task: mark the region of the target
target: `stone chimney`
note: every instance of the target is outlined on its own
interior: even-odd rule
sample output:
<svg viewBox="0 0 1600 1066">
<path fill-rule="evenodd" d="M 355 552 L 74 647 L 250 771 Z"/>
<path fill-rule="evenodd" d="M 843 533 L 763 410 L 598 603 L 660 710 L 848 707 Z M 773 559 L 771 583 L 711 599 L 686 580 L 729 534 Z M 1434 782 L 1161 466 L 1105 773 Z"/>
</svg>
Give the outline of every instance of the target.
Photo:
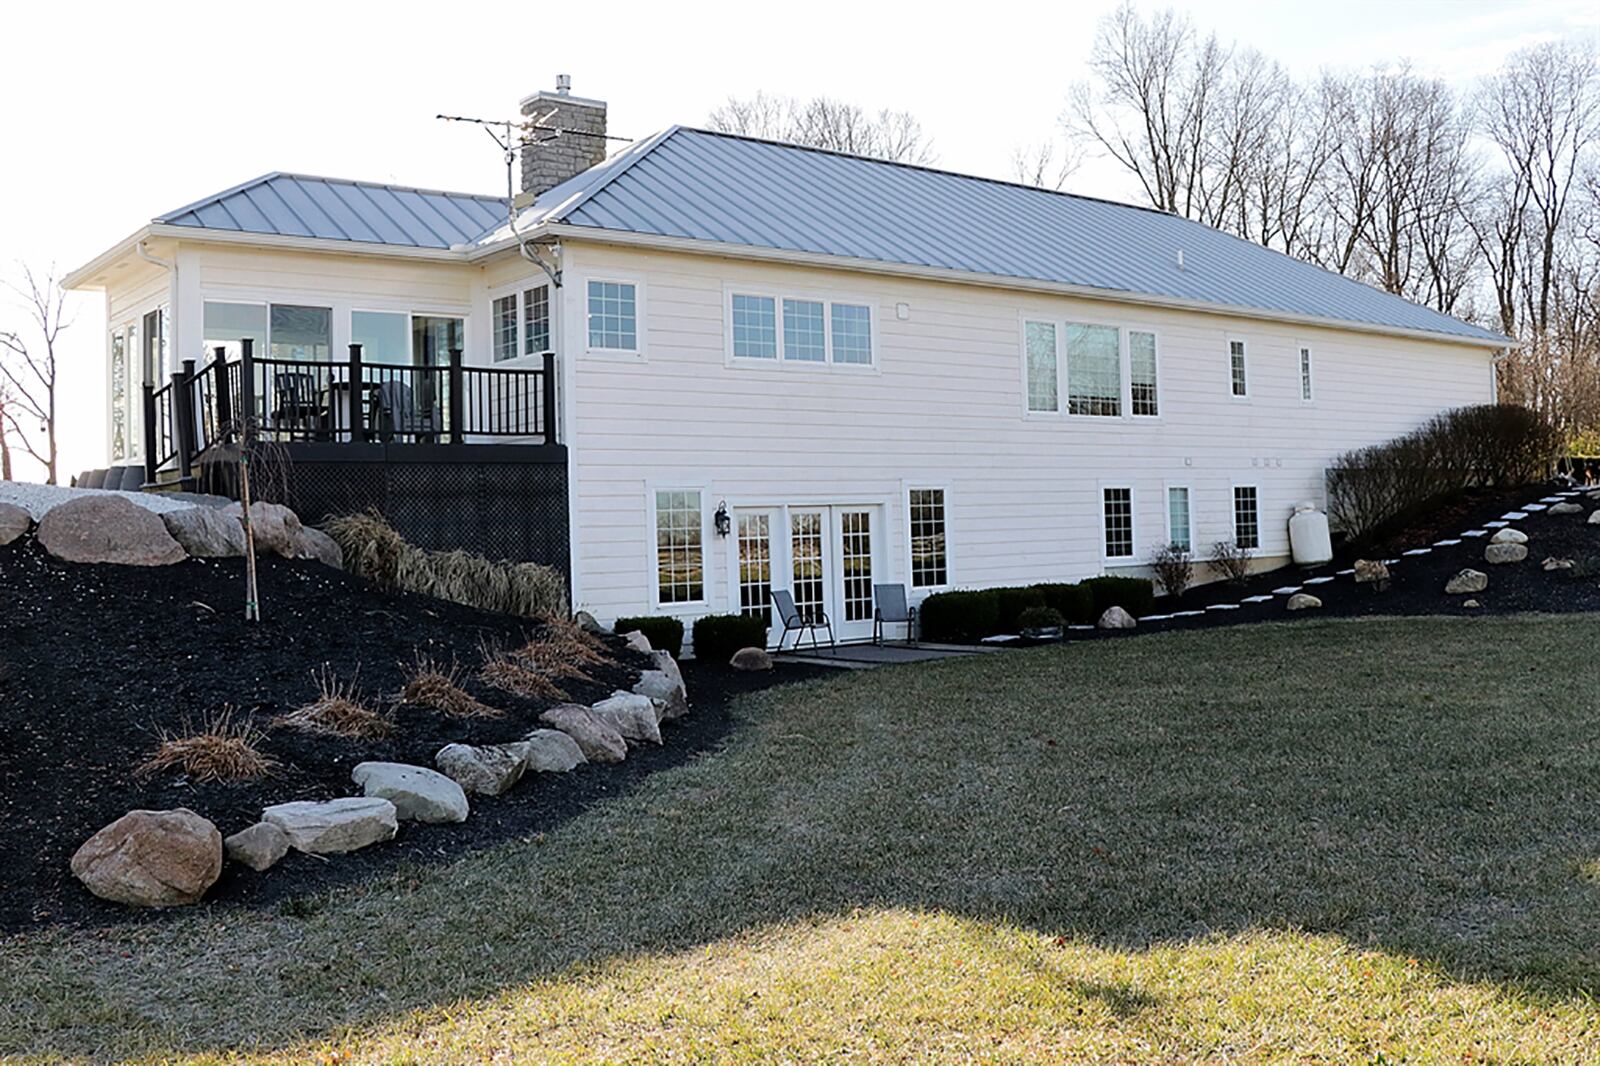
<svg viewBox="0 0 1600 1066">
<path fill-rule="evenodd" d="M 520 104 L 521 115 L 535 119 L 539 126 L 530 134 L 530 142 L 522 151 L 522 193 L 536 196 L 604 160 L 607 154 L 607 105 L 602 101 L 572 96 L 570 75 L 558 75 L 555 91 L 542 91 L 522 100 Z"/>
</svg>

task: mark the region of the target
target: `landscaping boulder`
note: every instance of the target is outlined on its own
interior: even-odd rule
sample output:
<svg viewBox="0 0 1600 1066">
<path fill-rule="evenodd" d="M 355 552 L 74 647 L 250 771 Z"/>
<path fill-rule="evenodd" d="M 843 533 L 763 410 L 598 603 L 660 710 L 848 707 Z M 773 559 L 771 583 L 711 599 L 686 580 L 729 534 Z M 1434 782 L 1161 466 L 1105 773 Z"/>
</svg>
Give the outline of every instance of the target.
<svg viewBox="0 0 1600 1066">
<path fill-rule="evenodd" d="M 567 772 L 587 762 L 582 751 L 572 737 L 559 730 L 551 729 L 535 729 L 527 734 L 523 742 L 524 760 L 527 770 L 534 772 Z"/>
<path fill-rule="evenodd" d="M 295 558 L 314 560 L 334 569 L 343 569 L 343 552 L 333 538 L 319 529 L 302 526 L 295 538 Z"/>
<path fill-rule="evenodd" d="M 687 714 L 689 710 L 686 697 L 686 691 L 680 679 L 676 681 L 665 671 L 657 669 L 642 672 L 639 680 L 632 689 L 632 693 L 649 697 L 656 702 L 657 717 L 661 721 L 674 720 Z"/>
<path fill-rule="evenodd" d="M 441 749 L 435 756 L 436 764 L 441 771 L 466 791 L 483 795 L 499 795 L 513 787 L 525 772 L 527 749 L 520 743 L 482 746 L 453 743 Z"/>
<path fill-rule="evenodd" d="M 137 907 L 169 907 L 196 903 L 220 876 L 223 855 L 221 834 L 213 823 L 187 808 L 159 811 L 133 810 L 95 833 L 73 855 L 70 865 L 73 873 L 95 896 Z"/>
<path fill-rule="evenodd" d="M 365 796 L 387 799 L 394 804 L 397 819 L 431 823 L 459 823 L 467 818 L 469 810 L 467 798 L 460 784 L 445 775 L 424 767 L 392 762 L 361 762 L 352 771 L 352 781 L 362 788 Z"/>
<path fill-rule="evenodd" d="M 297 801 L 266 807 L 261 819 L 280 828 L 295 849 L 312 854 L 344 853 L 392 839 L 397 831 L 397 811 L 392 801 L 377 797 L 349 797 L 325 801 Z"/>
<path fill-rule="evenodd" d="M 296 558 L 299 547 L 299 536 L 303 527 L 297 515 L 290 509 L 282 505 L 257 501 L 251 504 L 250 511 L 251 530 L 257 551 L 277 554 L 286 558 Z M 241 503 L 233 502 L 222 509 L 224 514 L 242 523 L 244 518 Z"/>
<path fill-rule="evenodd" d="M 1487 589 L 1489 581 L 1487 574 L 1477 570 L 1468 568 L 1460 571 L 1447 582 L 1444 590 L 1447 595 L 1462 595 L 1482 592 Z"/>
<path fill-rule="evenodd" d="M 262 821 L 254 824 L 239 832 L 229 836 L 223 842 L 227 858 L 259 872 L 265 871 L 282 859 L 289 849 L 290 843 L 286 834 L 277 825 Z"/>
<path fill-rule="evenodd" d="M 1517 543 L 1490 543 L 1485 550 L 1485 558 L 1486 562 L 1497 565 L 1520 562 L 1527 558 L 1528 552 L 1526 545 Z"/>
<path fill-rule="evenodd" d="M 1111 606 L 1101 615 L 1096 624 L 1099 629 L 1134 629 L 1137 625 L 1137 621 L 1123 608 L 1119 606 Z"/>
<path fill-rule="evenodd" d="M 1583 509 L 1582 505 L 1569 501 L 1564 501 L 1550 506 L 1547 513 L 1553 516 L 1570 515 L 1582 513 Z"/>
<path fill-rule="evenodd" d="M 1293 611 L 1319 608 L 1323 606 L 1321 599 L 1311 594 L 1301 592 L 1292 594 L 1287 601 L 1287 609 Z"/>
<path fill-rule="evenodd" d="M 582 631 L 596 635 L 605 633 L 606 631 L 589 611 L 580 610 L 574 614 L 573 621 Z"/>
<path fill-rule="evenodd" d="M 1463 608 L 1474 609 L 1481 608 L 1482 606 L 1481 602 L 1474 598 L 1466 600 L 1462 603 Z"/>
<path fill-rule="evenodd" d="M 1390 579 L 1390 573 L 1386 564 L 1381 561 L 1361 559 L 1353 563 L 1354 581 L 1359 584 L 1387 584 Z"/>
<path fill-rule="evenodd" d="M 40 544 L 55 558 L 69 563 L 104 563 L 141 566 L 169 565 L 186 559 L 186 551 L 168 532 L 165 524 L 157 514 L 116 495 L 94 495 L 77 497 L 50 509 L 40 521 L 37 535 Z"/>
<path fill-rule="evenodd" d="M 656 669 L 666 674 L 669 680 L 675 683 L 681 688 L 686 689 L 679 665 L 670 652 L 658 649 L 651 652 L 651 657 Z"/>
<path fill-rule="evenodd" d="M 197 506 L 163 513 L 160 517 L 170 535 L 193 557 L 208 558 L 240 557 L 245 553 L 246 543 L 242 528 L 236 520 L 224 514 L 218 508 Z"/>
<path fill-rule="evenodd" d="M 652 650 L 650 641 L 642 631 L 635 630 L 623 635 L 624 642 L 630 649 L 649 654 Z"/>
<path fill-rule="evenodd" d="M 635 743 L 650 742 L 658 745 L 662 742 L 657 716 L 655 701 L 648 696 L 618 691 L 611 696 L 592 705 L 590 710 L 614 729 L 627 741 Z"/>
<path fill-rule="evenodd" d="M 563 704 L 544 712 L 540 718 L 542 722 L 568 735 L 577 745 L 589 763 L 618 763 L 626 758 L 627 750 L 625 740 L 615 729 L 585 706 L 574 704 Z"/>
<path fill-rule="evenodd" d="M 1542 562 L 1542 569 L 1547 572 L 1558 571 L 1566 571 L 1574 569 L 1576 565 L 1575 560 L 1569 558 L 1547 557 Z"/>
<path fill-rule="evenodd" d="M 1597 510 L 1589 516 L 1588 524 L 1593 525 L 1600 525 L 1600 510 Z"/>
<path fill-rule="evenodd" d="M 1490 539 L 1490 544 L 1515 544 L 1519 545 L 1528 543 L 1529 537 L 1521 531 L 1511 527 L 1504 527 L 1497 531 Z"/>
<path fill-rule="evenodd" d="M 737 650 L 730 659 L 729 664 L 731 668 L 738 671 L 755 672 L 771 670 L 774 664 L 772 658 L 766 650 L 754 647 L 747 647 Z"/>
<path fill-rule="evenodd" d="M 0 503 L 0 547 L 11 543 L 26 533 L 31 524 L 31 516 L 27 510 L 10 503 Z"/>
</svg>

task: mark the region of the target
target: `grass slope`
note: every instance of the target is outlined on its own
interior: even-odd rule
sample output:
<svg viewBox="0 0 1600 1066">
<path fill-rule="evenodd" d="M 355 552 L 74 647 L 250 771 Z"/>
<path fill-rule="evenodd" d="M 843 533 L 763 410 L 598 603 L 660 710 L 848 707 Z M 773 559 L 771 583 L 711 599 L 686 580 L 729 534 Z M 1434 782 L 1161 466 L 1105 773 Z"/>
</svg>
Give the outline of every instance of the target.
<svg viewBox="0 0 1600 1066">
<path fill-rule="evenodd" d="M 411 1062 L 494 1061 L 1119 1059 L 1593 1061 L 1600 1052 L 1600 669 L 1592 654 L 1600 621 L 1576 617 L 1314 622 L 1145 637 L 856 674 L 750 697 L 730 750 L 654 777 L 548 836 L 336 894 L 282 915 L 219 909 L 93 933 L 58 930 L 0 946 L 0 1050 L 50 1056 Z"/>
</svg>

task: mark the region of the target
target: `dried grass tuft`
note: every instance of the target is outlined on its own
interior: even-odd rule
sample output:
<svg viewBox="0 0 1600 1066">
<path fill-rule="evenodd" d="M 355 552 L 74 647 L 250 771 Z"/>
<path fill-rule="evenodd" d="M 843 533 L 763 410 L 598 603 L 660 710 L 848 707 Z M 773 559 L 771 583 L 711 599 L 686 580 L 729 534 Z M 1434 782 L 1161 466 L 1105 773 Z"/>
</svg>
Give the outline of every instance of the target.
<svg viewBox="0 0 1600 1066">
<path fill-rule="evenodd" d="M 517 651 L 503 651 L 484 645 L 483 652 L 484 664 L 478 676 L 483 683 L 524 698 L 565 700 L 569 697 L 548 672 L 528 660 Z"/>
<path fill-rule="evenodd" d="M 354 739 L 370 739 L 388 736 L 393 731 L 393 724 L 387 716 L 366 706 L 362 699 L 358 684 L 358 675 L 342 683 L 331 668 L 325 664 L 312 673 L 318 689 L 317 699 L 273 720 L 274 724 L 316 733 Z"/>
<path fill-rule="evenodd" d="M 225 708 L 197 729 L 185 722 L 178 733 L 160 732 L 160 741 L 152 755 L 135 769 L 136 776 L 147 777 L 176 768 L 196 782 L 257 780 L 267 775 L 278 765 L 275 760 L 261 753 L 256 746 L 266 735 L 247 721 L 234 722 L 232 708 Z"/>
<path fill-rule="evenodd" d="M 503 716 L 503 712 L 476 699 L 460 685 L 461 669 L 453 662 L 447 667 L 425 656 L 419 656 L 413 665 L 406 670 L 406 682 L 400 696 L 404 702 L 436 710 L 450 717 L 463 718 L 497 718 Z"/>
</svg>

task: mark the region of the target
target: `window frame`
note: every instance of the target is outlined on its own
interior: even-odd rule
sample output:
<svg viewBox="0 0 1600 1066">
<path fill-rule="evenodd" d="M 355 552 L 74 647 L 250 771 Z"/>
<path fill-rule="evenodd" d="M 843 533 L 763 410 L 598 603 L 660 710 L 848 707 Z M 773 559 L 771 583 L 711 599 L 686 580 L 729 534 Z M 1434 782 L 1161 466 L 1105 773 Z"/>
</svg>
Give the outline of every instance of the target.
<svg viewBox="0 0 1600 1066">
<path fill-rule="evenodd" d="M 1036 314 L 1023 309 L 1018 316 L 1018 333 L 1019 370 L 1023 417 L 1027 420 L 1059 418 L 1093 424 L 1119 420 L 1143 423 L 1159 423 L 1166 419 L 1166 406 L 1162 329 L 1139 320 L 1118 321 L 1054 314 Z M 1070 409 L 1070 361 L 1067 343 L 1067 328 L 1072 325 L 1115 329 L 1118 335 L 1117 350 L 1119 386 L 1118 395 L 1119 412 L 1115 415 L 1073 413 Z M 1055 410 L 1033 409 L 1030 404 L 1027 328 L 1030 323 L 1051 325 L 1056 333 L 1057 400 Z M 1133 333 L 1149 334 L 1153 339 L 1155 347 L 1155 414 L 1137 414 L 1133 412 L 1131 340 Z"/>
<path fill-rule="evenodd" d="M 1157 422 L 1163 420 L 1166 412 L 1165 402 L 1161 331 L 1155 327 L 1136 323 L 1124 325 L 1122 343 L 1126 383 L 1125 387 L 1127 417 L 1132 420 L 1146 422 Z M 1149 334 L 1152 338 L 1154 346 L 1156 414 L 1141 414 L 1133 411 L 1131 337 L 1135 333 Z"/>
<path fill-rule="evenodd" d="M 1101 517 L 1100 528 L 1100 554 L 1103 567 L 1137 565 L 1138 555 L 1138 495 L 1132 479 L 1124 480 L 1103 480 L 1098 483 L 1099 508 Z M 1129 520 L 1129 553 L 1125 555 L 1109 555 L 1107 520 L 1108 516 L 1106 493 L 1111 490 L 1125 490 L 1128 494 Z"/>
<path fill-rule="evenodd" d="M 1249 551 L 1258 553 L 1263 550 L 1262 521 L 1262 496 L 1259 482 L 1232 482 L 1230 489 L 1229 503 L 1230 507 L 1230 528 L 1235 546 Z M 1247 548 L 1239 543 L 1239 522 L 1238 493 L 1242 488 L 1254 491 L 1255 544 Z"/>
<path fill-rule="evenodd" d="M 583 350 L 586 356 L 634 360 L 644 360 L 647 352 L 646 326 L 647 314 L 647 292 L 645 282 L 640 278 L 623 275 L 593 274 L 582 277 L 579 291 L 582 302 L 582 334 Z M 590 327 L 591 317 L 589 287 L 591 283 L 604 283 L 632 286 L 634 291 L 634 337 L 635 347 L 631 349 L 621 348 L 595 347 L 590 342 Z"/>
<path fill-rule="evenodd" d="M 1297 341 L 1295 345 L 1298 391 L 1302 405 L 1310 406 L 1314 404 L 1316 399 L 1316 374 L 1315 365 L 1316 361 L 1315 346 L 1305 341 Z"/>
<path fill-rule="evenodd" d="M 867 297 L 834 295 L 799 289 L 726 283 L 723 288 L 724 363 L 732 368 L 823 372 L 880 373 L 881 351 L 879 332 L 880 314 L 876 303 Z M 776 353 L 774 357 L 737 356 L 734 349 L 733 302 L 735 297 L 766 299 L 773 301 Z M 820 361 L 794 358 L 788 355 L 785 334 L 784 304 L 786 300 L 822 304 L 824 358 Z M 833 316 L 835 304 L 865 308 L 868 314 L 868 339 L 872 357 L 869 363 L 837 362 L 835 354 Z"/>
<path fill-rule="evenodd" d="M 1119 323 L 1072 318 L 1065 318 L 1061 322 L 1060 347 L 1062 355 L 1058 385 L 1060 393 L 1059 403 L 1064 416 L 1070 420 L 1094 423 L 1110 419 L 1127 419 L 1130 410 L 1128 364 L 1126 344 L 1126 328 Z M 1068 330 L 1073 324 L 1081 327 L 1114 329 L 1117 333 L 1118 401 L 1119 409 L 1115 415 L 1075 413 L 1071 409 L 1071 364 Z"/>
<path fill-rule="evenodd" d="M 1175 490 L 1185 491 L 1189 542 L 1186 548 L 1193 556 L 1196 550 L 1196 519 L 1195 492 L 1192 484 L 1187 482 L 1169 482 L 1163 483 L 1163 503 L 1166 538 L 1163 547 L 1176 543 L 1173 532 L 1171 501 L 1171 493 Z"/>
<path fill-rule="evenodd" d="M 666 614 L 685 613 L 705 613 L 711 606 L 711 532 L 707 501 L 712 494 L 706 484 L 678 481 L 651 483 L 646 484 L 646 541 L 645 545 L 649 586 L 649 610 Z M 665 602 L 661 600 L 660 565 L 658 534 L 659 495 L 665 492 L 692 492 L 698 496 L 700 518 L 701 594 L 700 599 Z"/>
<path fill-rule="evenodd" d="M 951 515 L 951 491 L 947 483 L 934 481 L 907 481 L 902 483 L 901 498 L 904 527 L 904 572 L 908 594 L 929 595 L 954 588 L 953 565 L 954 558 Z M 915 580 L 911 496 L 914 491 L 938 491 L 942 493 L 942 503 L 944 530 L 944 583 L 936 585 L 918 585 Z"/>
<path fill-rule="evenodd" d="M 547 280 L 541 281 L 534 277 L 508 283 L 489 290 L 490 352 L 490 366 L 514 365 L 519 360 L 533 360 L 554 349 L 556 336 L 555 317 L 556 299 Z M 528 295 L 541 288 L 546 288 L 546 311 L 548 318 L 548 346 L 536 351 L 528 351 Z M 513 299 L 515 307 L 515 337 L 514 354 L 506 358 L 499 358 L 497 349 L 499 317 L 495 309 L 496 302 L 508 298 Z M 585 340 L 587 340 L 587 285 L 585 285 Z M 639 315 L 636 290 L 636 320 Z M 434 312 L 413 312 L 413 314 Z"/>
<path fill-rule="evenodd" d="M 1238 401 L 1247 401 L 1251 398 L 1249 342 L 1248 338 L 1237 335 L 1228 335 L 1225 339 L 1225 354 L 1227 358 L 1227 392 L 1231 399 Z M 1234 391 L 1233 369 L 1233 346 L 1237 342 L 1241 347 L 1240 360 L 1241 358 L 1243 392 Z"/>
<path fill-rule="evenodd" d="M 1024 416 L 1031 419 L 1056 418 L 1064 413 L 1063 338 L 1063 324 L 1056 319 L 1024 313 L 1021 318 L 1020 335 L 1022 400 Z M 1030 355 L 1028 348 L 1028 329 L 1030 325 L 1049 326 L 1053 333 L 1056 383 L 1055 388 L 1055 403 L 1053 408 L 1032 408 L 1031 372 Z"/>
</svg>

